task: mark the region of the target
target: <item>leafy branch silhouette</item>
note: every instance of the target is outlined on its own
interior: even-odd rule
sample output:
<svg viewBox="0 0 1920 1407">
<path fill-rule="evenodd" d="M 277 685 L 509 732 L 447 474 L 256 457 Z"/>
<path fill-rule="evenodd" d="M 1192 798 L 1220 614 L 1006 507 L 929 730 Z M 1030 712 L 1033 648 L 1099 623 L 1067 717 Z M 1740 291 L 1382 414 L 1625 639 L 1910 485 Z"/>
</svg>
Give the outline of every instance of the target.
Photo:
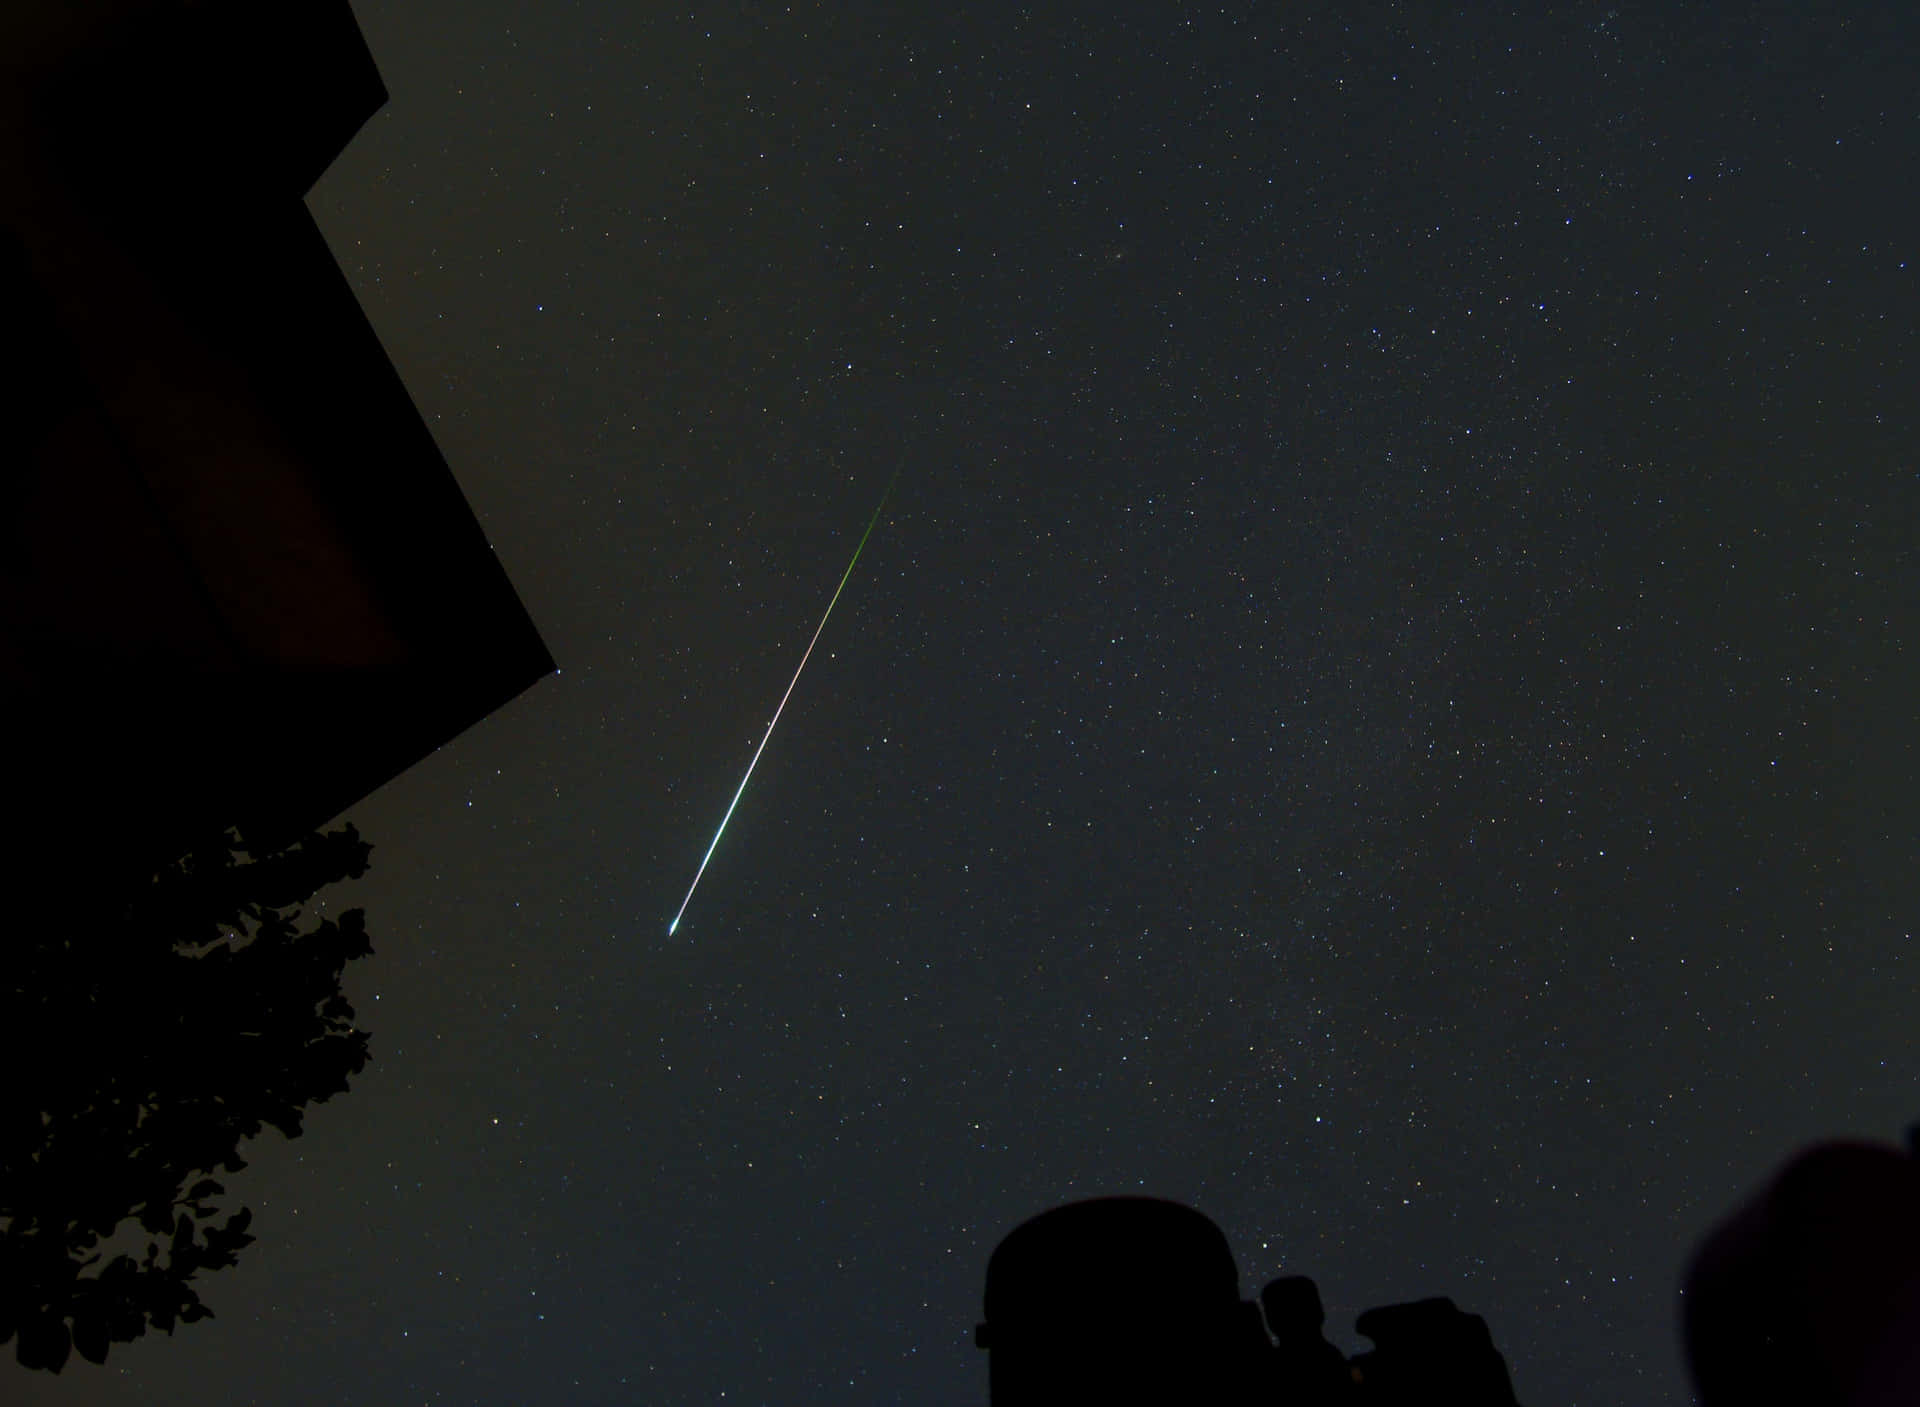
<svg viewBox="0 0 1920 1407">
<path fill-rule="evenodd" d="M 69 890 L 17 910 L 7 975 L 0 983 L 0 1056 L 14 1076 L 0 1091 L 0 1346 L 16 1336 L 20 1364 L 58 1373 L 72 1353 L 103 1363 L 112 1344 L 213 1316 L 190 1283 L 199 1273 L 229 1267 L 254 1239 L 245 1207 L 220 1219 L 227 1187 L 210 1174 L 244 1169 L 239 1145 L 268 1125 L 296 1139 L 305 1107 L 344 1091 L 368 1061 L 368 1041 L 340 987 L 346 963 L 373 952 L 360 908 L 300 930 L 301 908 L 322 886 L 365 874 L 370 848 L 350 824 L 275 853 L 256 854 L 233 832 L 132 883 L 88 874 L 85 889 L 39 877 L 36 889 Z M 97 1249 L 130 1222 L 150 1238 L 143 1256 Z"/>
</svg>

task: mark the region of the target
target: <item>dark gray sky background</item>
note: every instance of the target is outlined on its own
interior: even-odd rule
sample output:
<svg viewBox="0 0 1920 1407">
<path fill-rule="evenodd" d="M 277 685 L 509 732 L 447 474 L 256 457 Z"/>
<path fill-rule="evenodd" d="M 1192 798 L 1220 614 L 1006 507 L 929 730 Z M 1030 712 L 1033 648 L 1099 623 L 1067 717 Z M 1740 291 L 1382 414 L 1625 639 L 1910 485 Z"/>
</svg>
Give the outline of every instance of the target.
<svg viewBox="0 0 1920 1407">
<path fill-rule="evenodd" d="M 1915 1081 L 1916 585 L 1920 109 L 1911 5 L 1201 6 L 355 4 L 392 96 L 309 202 L 563 670 L 348 814 L 375 847 L 371 874 L 332 901 L 365 905 L 377 950 L 349 979 L 375 1062 L 291 1144 L 269 1132 L 231 1186 L 260 1241 L 202 1291 L 219 1317 L 45 1379 L 6 1368 L 8 1395 L 41 1404 L 986 1403 L 985 1356 L 970 1345 L 988 1252 L 1018 1220 L 1081 1195 L 1141 1190 L 1189 1201 L 1223 1225 L 1250 1293 L 1282 1271 L 1316 1276 L 1344 1349 L 1359 1308 L 1439 1293 L 1486 1317 L 1527 1405 L 1685 1402 L 1675 1328 L 1676 1277 L 1692 1240 L 1802 1141 L 1838 1131 L 1893 1138 L 1920 1110 Z M 675 938 L 664 931 L 867 520 L 895 469 L 900 480 Z"/>
</svg>

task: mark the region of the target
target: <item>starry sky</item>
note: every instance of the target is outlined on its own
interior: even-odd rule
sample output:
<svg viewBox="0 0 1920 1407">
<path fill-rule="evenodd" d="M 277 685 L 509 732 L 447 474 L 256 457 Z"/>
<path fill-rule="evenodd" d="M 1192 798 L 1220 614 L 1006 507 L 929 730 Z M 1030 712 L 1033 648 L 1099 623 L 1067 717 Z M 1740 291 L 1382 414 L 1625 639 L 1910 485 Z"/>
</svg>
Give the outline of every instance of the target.
<svg viewBox="0 0 1920 1407">
<path fill-rule="evenodd" d="M 770 5 L 355 1 L 392 96 L 308 202 L 563 670 L 346 814 L 375 846 L 372 872 L 327 901 L 366 906 L 377 952 L 348 976 L 374 1063 L 291 1144 L 268 1132 L 230 1185 L 260 1241 L 202 1291 L 218 1319 L 6 1387 L 24 1404 L 986 1403 L 985 1355 L 971 1346 L 988 1252 L 1021 1219 L 1073 1197 L 1145 1191 L 1194 1204 L 1227 1231 L 1248 1293 L 1283 1271 L 1315 1276 L 1344 1350 L 1358 1309 L 1438 1293 L 1486 1317 L 1525 1404 L 1684 1403 L 1674 1297 L 1690 1244 L 1803 1140 L 1839 1132 L 1890 1138 L 1920 1113 L 1914 1073 L 1920 468 L 1915 457 L 1920 22 L 1907 4 L 1759 5 Z M 678 932 L 669 921 L 862 531 L 895 471 L 899 480 Z"/>
</svg>

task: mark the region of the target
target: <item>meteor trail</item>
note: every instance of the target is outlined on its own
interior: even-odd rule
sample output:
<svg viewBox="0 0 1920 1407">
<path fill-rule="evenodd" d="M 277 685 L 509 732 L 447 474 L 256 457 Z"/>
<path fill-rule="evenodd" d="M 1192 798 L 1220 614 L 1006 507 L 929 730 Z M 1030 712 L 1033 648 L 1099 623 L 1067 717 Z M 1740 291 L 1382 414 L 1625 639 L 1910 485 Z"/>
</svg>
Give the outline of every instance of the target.
<svg viewBox="0 0 1920 1407">
<path fill-rule="evenodd" d="M 678 912 L 670 922 L 667 932 L 672 937 L 685 912 L 763 751 L 829 617 L 851 575 L 868 538 L 876 525 L 898 475 L 896 470 L 871 518 L 806 650 L 763 736 L 703 858 Z"/>
</svg>

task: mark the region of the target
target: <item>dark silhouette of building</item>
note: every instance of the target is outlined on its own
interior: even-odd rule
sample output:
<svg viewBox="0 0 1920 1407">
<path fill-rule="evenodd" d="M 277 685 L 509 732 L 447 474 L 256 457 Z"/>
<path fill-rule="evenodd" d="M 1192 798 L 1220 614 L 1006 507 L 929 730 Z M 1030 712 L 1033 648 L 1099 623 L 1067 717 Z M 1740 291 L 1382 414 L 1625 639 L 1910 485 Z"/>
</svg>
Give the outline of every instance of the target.
<svg viewBox="0 0 1920 1407">
<path fill-rule="evenodd" d="M 388 96 L 346 1 L 28 0 L 0 17 L 0 329 L 15 376 L 1 383 L 0 714 L 8 724 L 10 843 L 17 863 L 32 843 L 163 860 L 198 835 L 236 825 L 254 844 L 288 842 L 325 822 L 552 671 L 553 662 L 302 200 L 307 190 Z"/>
</svg>

